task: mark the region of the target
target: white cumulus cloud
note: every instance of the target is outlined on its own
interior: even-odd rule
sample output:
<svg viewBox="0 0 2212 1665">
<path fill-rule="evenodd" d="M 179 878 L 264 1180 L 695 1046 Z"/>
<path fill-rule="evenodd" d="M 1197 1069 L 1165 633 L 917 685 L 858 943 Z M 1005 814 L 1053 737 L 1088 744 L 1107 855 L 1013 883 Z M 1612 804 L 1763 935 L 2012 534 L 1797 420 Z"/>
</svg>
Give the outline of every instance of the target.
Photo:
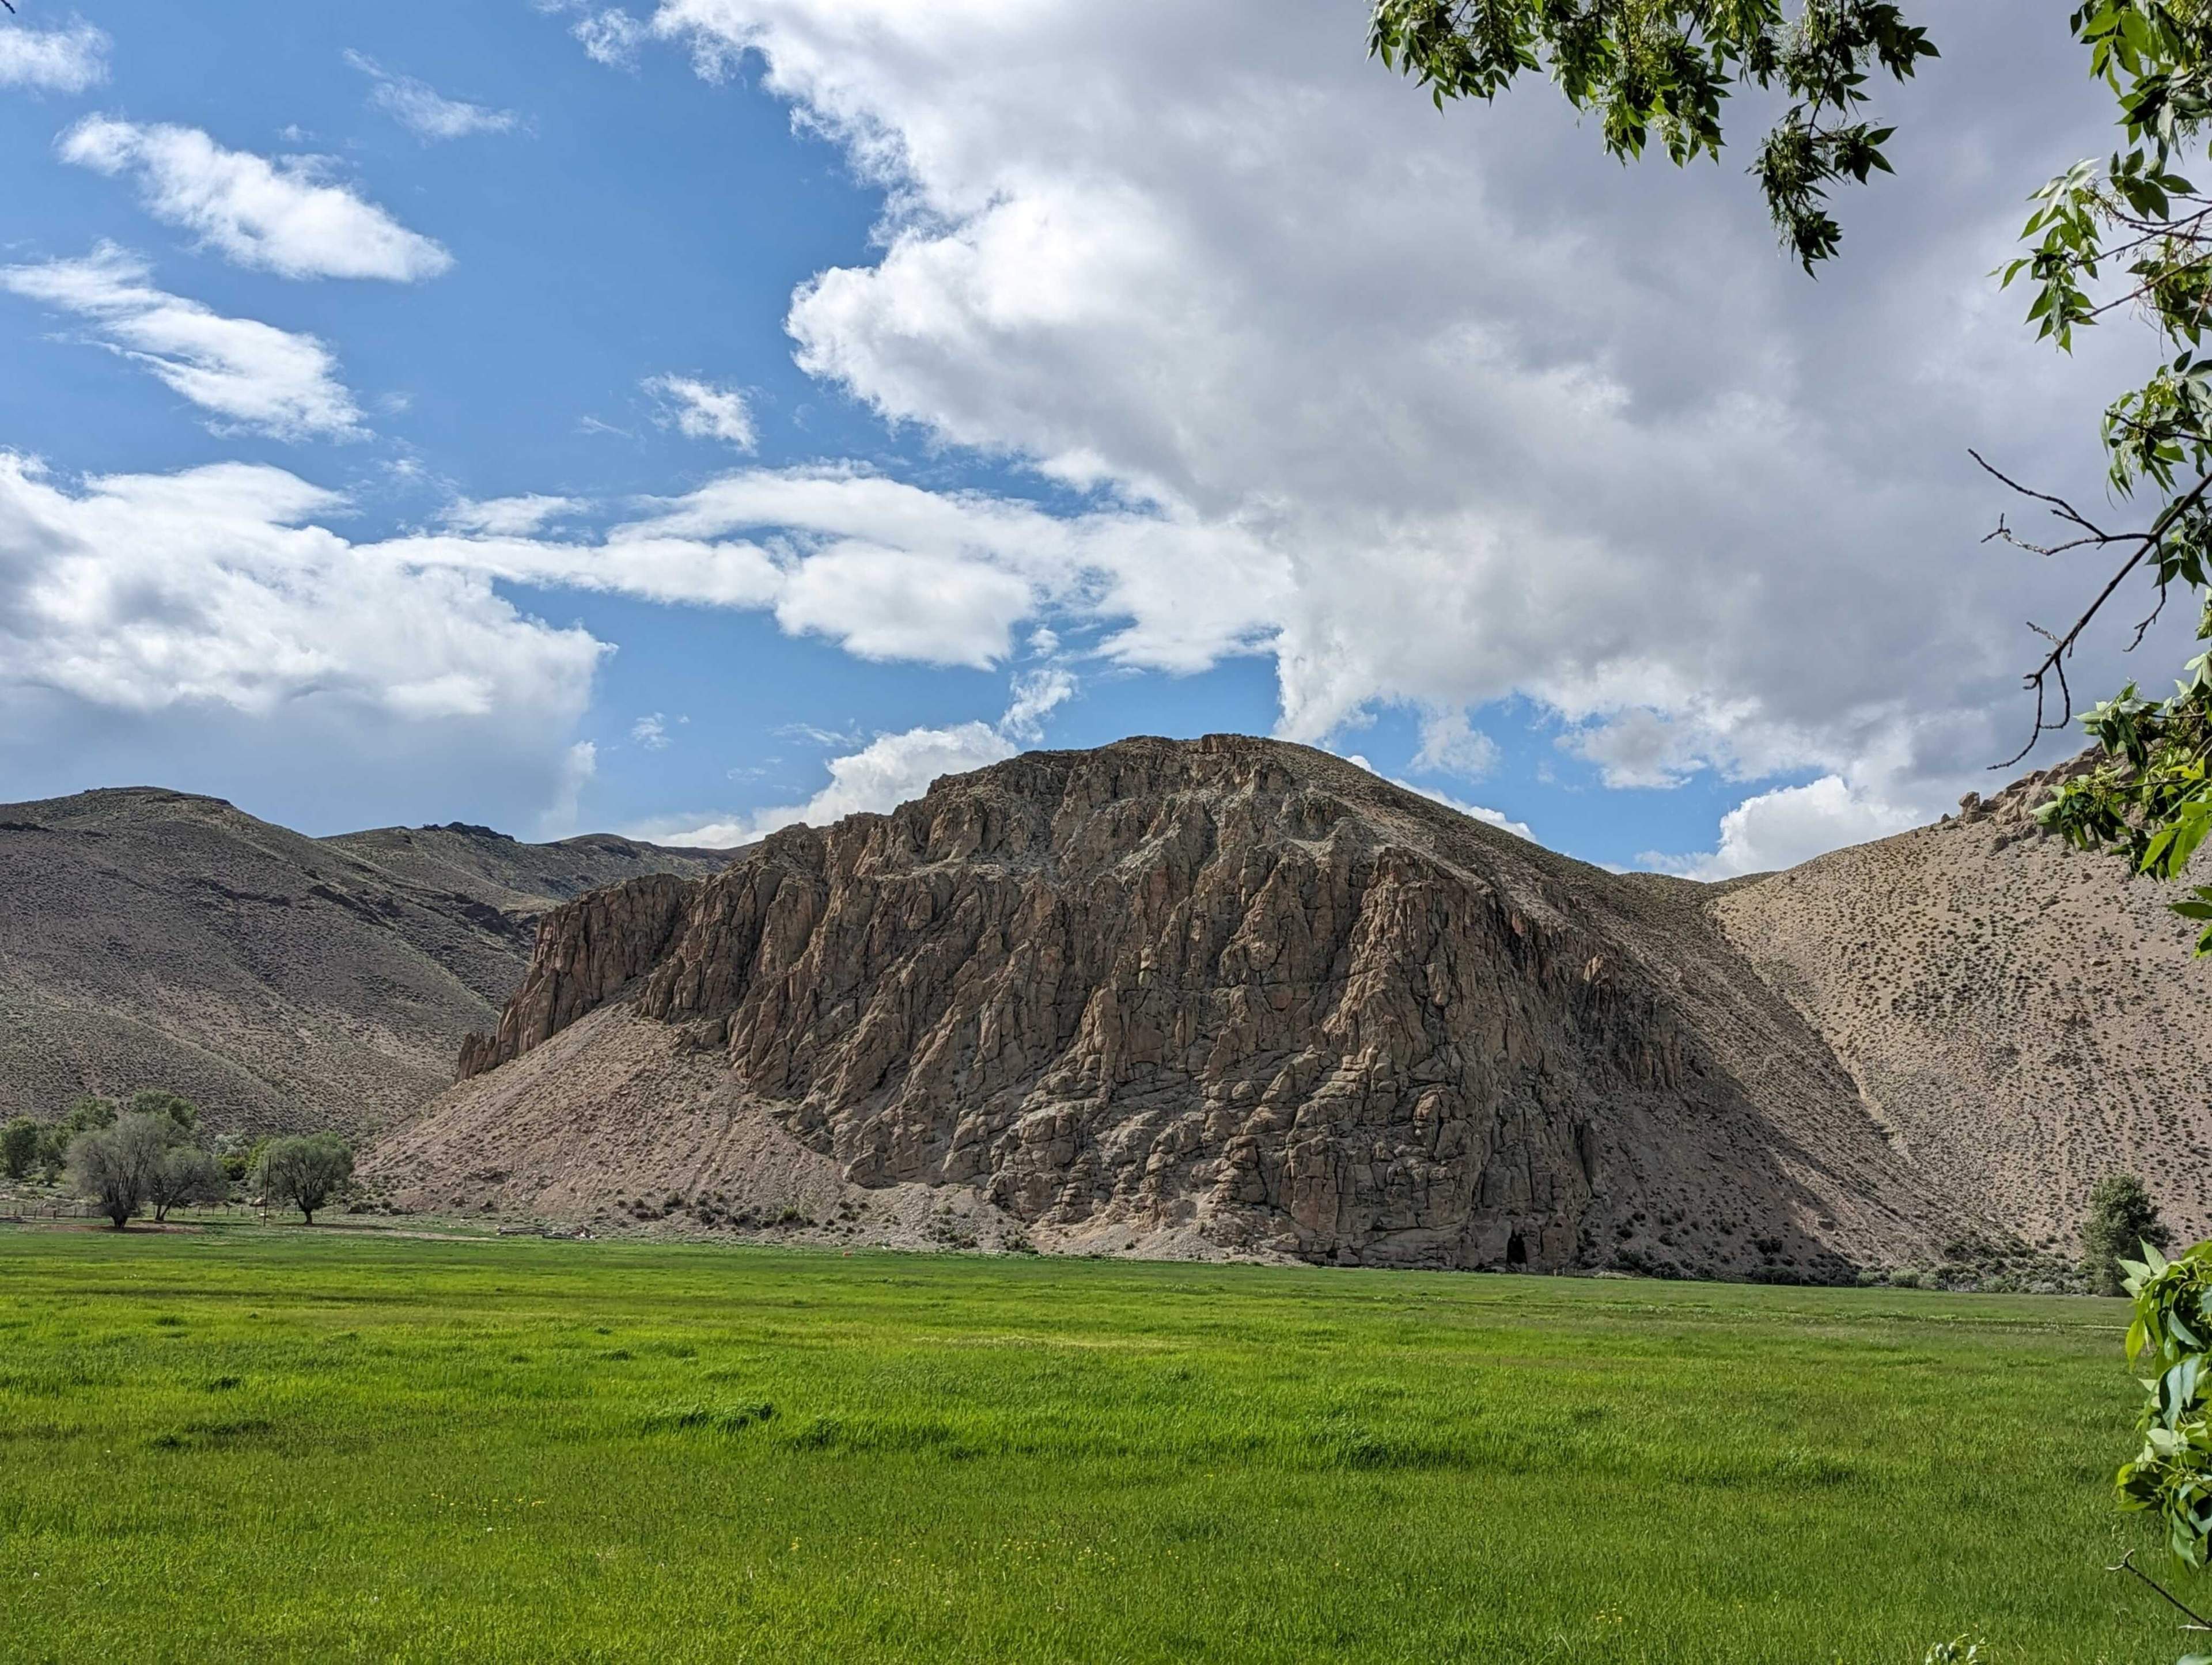
<svg viewBox="0 0 2212 1665">
<path fill-rule="evenodd" d="M 1057 667 L 1020 673 L 1012 680 L 1009 708 L 996 725 L 978 720 L 945 727 L 922 727 L 879 735 L 855 751 L 827 759 L 830 783 L 806 801 L 732 817 L 655 823 L 633 831 L 640 838 L 710 848 L 726 848 L 750 842 L 793 823 L 824 827 L 854 813 L 887 811 L 924 794 L 934 780 L 1004 762 L 1042 738 L 1044 719 L 1077 692 L 1076 678 Z M 824 741 L 842 738 L 817 732 Z"/>
<path fill-rule="evenodd" d="M 480 571 L 413 564 L 349 541 L 314 522 L 343 508 L 343 499 L 275 468 L 228 463 L 167 475 L 103 476 L 70 489 L 15 453 L 0 457 L 0 685 L 46 690 L 92 707 L 125 714 L 217 706 L 269 719 L 299 703 L 337 704 L 404 723 L 449 718 L 576 719 L 605 647 L 580 628 L 556 629 L 518 613 Z"/>
<path fill-rule="evenodd" d="M 1416 768 L 1455 775 L 1470 780 L 1479 779 L 1495 767 L 1499 754 L 1496 744 L 1487 734 L 1474 728 L 1463 708 L 1429 711 L 1421 720 L 1419 748 L 1413 761 Z"/>
<path fill-rule="evenodd" d="M 830 782 L 805 803 L 770 808 L 734 817 L 702 821 L 653 823 L 631 830 L 634 836 L 654 842 L 704 848 L 730 848 L 754 841 L 783 827 L 797 824 L 826 826 L 857 812 L 884 812 L 923 794 L 935 778 L 985 767 L 1016 756 L 1018 748 L 992 724 L 975 721 L 948 727 L 923 727 L 879 736 L 857 751 L 828 760 Z"/>
<path fill-rule="evenodd" d="M 1045 719 L 1079 691 L 1077 679 L 1064 668 L 1052 667 L 1017 674 L 1012 684 L 1012 699 L 999 726 L 1009 738 L 1033 744 L 1042 738 Z"/>
<path fill-rule="evenodd" d="M 228 423 L 289 440 L 352 437 L 361 433 L 360 410 L 338 375 L 335 358 L 319 340 L 255 320 L 226 317 L 199 303 L 154 288 L 145 262 L 111 244 L 101 244 L 87 258 L 0 268 L 0 288 L 84 319 L 94 337 L 157 377 L 166 386 Z"/>
<path fill-rule="evenodd" d="M 1647 854 L 1644 865 L 1700 879 L 1715 880 L 1791 867 L 1833 848 L 1893 836 L 1929 818 L 1911 809 L 1884 801 L 1878 794 L 1832 774 L 1806 784 L 1756 794 L 1722 817 L 1718 848 L 1709 854 L 1685 859 Z"/>
<path fill-rule="evenodd" d="M 443 524 L 459 532 L 506 537 L 534 534 L 550 522 L 579 513 L 589 507 L 584 501 L 558 495 L 529 494 L 486 500 L 461 499 L 448 506 L 439 516 Z"/>
<path fill-rule="evenodd" d="M 1946 14 L 1942 70 L 1882 99 L 1899 121 L 1899 176 L 1846 195 L 1847 253 L 1814 286 L 1783 258 L 1740 169 L 1620 168 L 1544 90 L 1438 113 L 1361 51 L 1358 8 L 1067 0 L 664 0 L 651 23 L 714 76 L 750 53 L 765 85 L 888 192 L 878 252 L 802 284 L 787 318 L 801 366 L 893 420 L 1141 509 L 1166 558 L 1139 559 L 1126 531 L 1110 562 L 1085 562 L 1079 534 L 1008 567 L 1049 603 L 1074 592 L 1071 567 L 1108 574 L 1086 606 L 1124 618 L 1108 647 L 1124 664 L 1190 671 L 1234 651 L 1275 655 L 1285 736 L 1322 740 L 1392 703 L 1433 714 L 1522 699 L 1613 786 L 1666 786 L 1708 769 L 1753 782 L 1807 769 L 1854 781 L 1883 804 L 1929 811 L 2011 747 L 2020 665 L 2033 647 L 2012 621 L 2063 611 L 2070 579 L 1978 543 L 2002 502 L 1965 454 L 1976 443 L 2055 486 L 2095 479 L 2094 422 L 2111 370 L 2101 340 L 2068 362 L 2034 345 L 1986 276 L 2018 228 L 2013 202 L 2075 156 L 2107 147 L 2110 117 L 2061 27 L 2028 36 L 2001 0 L 1966 0 Z M 1475 773 L 1486 758 L 1472 726 L 1424 735 L 1424 768 Z M 984 605 L 957 627 L 1000 653 Z M 2114 638 L 2081 676 L 2118 680 Z"/>
<path fill-rule="evenodd" d="M 569 745 L 562 754 L 552 801 L 539 818 L 538 831 L 541 836 L 557 839 L 576 833 L 581 816 L 581 800 L 597 774 L 597 747 L 591 741 L 580 741 Z"/>
<path fill-rule="evenodd" d="M 139 185 L 143 204 L 154 217 L 188 230 L 234 264 L 293 278 L 345 277 L 409 283 L 437 276 L 452 267 L 452 258 L 440 244 L 403 226 L 386 210 L 325 176 L 323 166 L 307 158 L 270 159 L 227 149 L 198 129 L 167 125 L 139 125 L 95 114 L 64 132 L 58 146 L 63 160 L 112 176 L 130 173 Z"/>
</svg>

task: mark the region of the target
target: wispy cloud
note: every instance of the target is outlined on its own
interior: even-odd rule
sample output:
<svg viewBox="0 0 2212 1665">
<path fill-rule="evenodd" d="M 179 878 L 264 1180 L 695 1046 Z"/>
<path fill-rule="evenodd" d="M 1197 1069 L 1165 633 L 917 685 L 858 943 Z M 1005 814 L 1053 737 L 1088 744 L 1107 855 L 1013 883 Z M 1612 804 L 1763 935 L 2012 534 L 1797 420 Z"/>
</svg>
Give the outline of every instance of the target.
<svg viewBox="0 0 2212 1665">
<path fill-rule="evenodd" d="M 38 30 L 0 17 L 0 86 L 70 94 L 80 93 L 106 80 L 109 37 L 99 28 L 80 19 L 61 28 Z"/>
<path fill-rule="evenodd" d="M 335 358 L 319 340 L 254 320 L 222 316 L 202 303 L 155 289 L 144 260 L 105 241 L 88 258 L 0 269 L 0 288 L 85 319 L 97 341 L 148 370 L 175 392 L 230 423 L 289 440 L 355 437 L 362 433 L 359 408 L 337 376 Z"/>
<path fill-rule="evenodd" d="M 577 513 L 590 507 L 582 500 L 556 495 L 532 494 L 486 500 L 461 499 L 448 506 L 439 516 L 441 523 L 456 531 L 496 537 L 517 537 L 534 534 L 550 521 Z"/>
<path fill-rule="evenodd" d="M 651 26 L 619 8 L 595 8 L 590 0 L 533 0 L 538 11 L 553 15 L 576 15 L 569 31 L 592 59 L 611 68 L 635 68 L 640 46 L 652 32 Z"/>
<path fill-rule="evenodd" d="M 804 803 L 778 806 L 723 819 L 657 823 L 635 831 L 636 836 L 711 848 L 735 847 L 791 824 L 824 826 L 857 812 L 885 812 L 924 793 L 939 776 L 964 773 L 1006 760 L 1042 738 L 1043 718 L 1077 692 L 1076 678 L 1056 668 L 1019 674 L 1012 680 L 1009 707 L 997 724 L 977 720 L 945 727 L 922 727 L 878 735 L 856 750 L 826 760 L 830 782 Z M 801 727 L 781 731 L 851 745 L 854 738 Z"/>
<path fill-rule="evenodd" d="M 452 140 L 479 134 L 511 132 L 519 127 L 521 120 L 515 112 L 445 97 L 420 79 L 388 73 L 374 60 L 356 51 L 344 54 L 349 64 L 372 79 L 369 101 L 427 143 Z"/>
<path fill-rule="evenodd" d="M 695 378 L 671 374 L 647 379 L 642 387 L 660 403 L 659 422 L 689 437 L 716 440 L 748 453 L 755 448 L 758 434 L 745 397 L 739 390 L 722 388 Z"/>
<path fill-rule="evenodd" d="M 453 264 L 450 254 L 437 242 L 403 227 L 386 210 L 322 177 L 323 165 L 312 158 L 270 159 L 224 148 L 200 130 L 166 125 L 143 125 L 93 115 L 68 129 L 58 143 L 62 160 L 112 176 L 129 173 L 137 179 L 144 208 L 158 220 L 188 229 L 234 264 L 295 278 L 331 276 L 409 283 L 441 275 Z"/>
</svg>

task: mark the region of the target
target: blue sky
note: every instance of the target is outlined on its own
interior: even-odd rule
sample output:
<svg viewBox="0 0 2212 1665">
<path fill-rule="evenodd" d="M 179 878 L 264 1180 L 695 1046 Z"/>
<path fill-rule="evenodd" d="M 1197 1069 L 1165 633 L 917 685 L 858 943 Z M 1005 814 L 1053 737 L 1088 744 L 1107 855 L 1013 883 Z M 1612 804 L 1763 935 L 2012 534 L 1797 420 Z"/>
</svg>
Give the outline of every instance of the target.
<svg viewBox="0 0 2212 1665">
<path fill-rule="evenodd" d="M 0 265 L 0 799 L 148 781 L 220 795 L 305 830 L 462 817 L 533 835 L 605 829 L 727 842 L 787 818 L 887 806 L 941 769 L 1136 733 L 1273 732 L 1328 745 L 1590 860 L 1722 875 L 1926 820 L 2013 748 L 2020 619 L 2066 592 L 1976 541 L 1998 505 L 1962 455 L 1976 441 L 2061 483 L 2079 477 L 2109 359 L 2038 355 L 1985 284 L 2028 186 L 2104 139 L 2061 29 L 2026 45 L 1995 0 L 1948 19 L 1946 98 L 1904 96 L 1905 178 L 1844 203 L 1851 259 L 1816 287 L 1780 261 L 1739 168 L 1622 171 L 1541 94 L 1443 119 L 1363 58 L 1358 5 L 1085 8 L 1072 0 L 673 0 L 657 9 L 514 0 L 415 9 L 26 2 L 0 32 L 0 143 L 12 160 Z"/>
</svg>

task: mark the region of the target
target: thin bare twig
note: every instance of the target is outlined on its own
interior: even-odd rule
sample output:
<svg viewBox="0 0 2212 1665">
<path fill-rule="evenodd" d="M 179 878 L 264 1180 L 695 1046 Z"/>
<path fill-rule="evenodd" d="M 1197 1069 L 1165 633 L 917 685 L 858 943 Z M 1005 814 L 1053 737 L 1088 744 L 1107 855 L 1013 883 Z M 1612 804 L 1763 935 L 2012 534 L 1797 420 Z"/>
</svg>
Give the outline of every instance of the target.
<svg viewBox="0 0 2212 1665">
<path fill-rule="evenodd" d="M 2124 580 L 2160 546 L 2177 520 L 2201 507 L 2212 486 L 2212 473 L 2203 477 L 2187 493 L 2167 504 L 2148 529 L 2138 532 L 2109 532 L 2091 521 L 2064 498 L 2026 487 L 1989 464 L 1978 452 L 1968 453 L 1981 468 L 2014 492 L 2045 505 L 2054 517 L 2079 527 L 2087 535 L 2039 553 L 2090 545 L 2134 547 L 2082 614 L 2062 635 L 2030 623 L 2029 628 L 2051 644 L 2051 650 L 2022 684 L 2036 696 L 2036 712 L 2029 739 L 2018 753 L 1992 769 L 2008 769 L 2027 757 L 2044 733 L 2068 728 L 2073 720 L 2073 700 L 2064 663 L 2085 631 Z M 2055 676 L 2060 694 L 2061 712 L 2057 720 L 2047 720 L 2049 683 Z M 2036 548 L 2014 538 L 2001 519 L 1996 536 L 2025 548 Z M 2158 616 L 2156 611 L 2139 626 L 2130 648 L 2138 644 Z"/>
<path fill-rule="evenodd" d="M 2134 1549 L 2124 1553 L 2121 1562 L 2106 1568 L 2107 1571 L 2129 1573 L 2146 1584 L 2192 1622 L 2187 1628 L 2202 1631 L 2212 1631 L 2212 1624 L 2187 1606 L 2133 1565 Z"/>
</svg>

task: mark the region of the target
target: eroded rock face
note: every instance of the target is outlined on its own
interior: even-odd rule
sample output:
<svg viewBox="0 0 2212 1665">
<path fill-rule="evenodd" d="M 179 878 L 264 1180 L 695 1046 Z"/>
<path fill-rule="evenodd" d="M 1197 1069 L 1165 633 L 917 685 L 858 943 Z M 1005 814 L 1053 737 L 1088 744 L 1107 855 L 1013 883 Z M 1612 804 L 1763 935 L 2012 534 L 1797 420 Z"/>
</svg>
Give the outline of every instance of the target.
<svg viewBox="0 0 2212 1665">
<path fill-rule="evenodd" d="M 695 887 L 668 875 L 654 873 L 592 892 L 559 910 L 541 928 L 523 988 L 505 1006 L 495 1036 L 470 1035 L 464 1039 L 458 1067 L 464 1079 L 534 1048 L 595 1009 L 624 985 L 656 965 L 686 916 Z"/>
<path fill-rule="evenodd" d="M 1454 814 L 1325 754 L 1271 742 L 1217 736 L 1200 742 L 1131 741 L 1086 753 L 1036 754 L 951 781 L 893 813 L 777 834 L 712 879 L 641 878 L 596 893 L 547 916 L 528 976 L 491 1038 L 471 1037 L 461 1057 L 465 1080 L 520 1055 L 612 999 L 724 1055 L 732 1085 L 859 1186 L 969 1186 L 1010 1215 L 1052 1229 L 1122 1219 L 1150 1229 L 1193 1224 L 1212 1243 L 1348 1263 L 1548 1268 L 1615 1263 L 1702 1273 L 1836 1275 L 1850 1258 L 1886 1258 L 1918 1242 L 1926 1201 L 1815 1035 L 1747 971 L 1676 881 L 1607 876 Z"/>
</svg>

